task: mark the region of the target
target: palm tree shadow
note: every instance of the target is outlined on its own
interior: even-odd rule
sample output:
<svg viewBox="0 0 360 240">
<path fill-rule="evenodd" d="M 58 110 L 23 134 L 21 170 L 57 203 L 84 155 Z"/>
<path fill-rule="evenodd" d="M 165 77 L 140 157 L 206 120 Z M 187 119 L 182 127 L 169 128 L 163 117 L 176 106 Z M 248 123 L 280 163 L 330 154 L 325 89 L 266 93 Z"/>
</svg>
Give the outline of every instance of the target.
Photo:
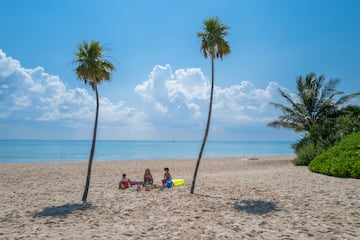
<svg viewBox="0 0 360 240">
<path fill-rule="evenodd" d="M 233 206 L 234 209 L 240 212 L 240 211 L 255 215 L 264 215 L 269 213 L 271 212 L 280 211 L 283 209 L 278 208 L 275 203 L 261 200 L 242 200 L 242 201 L 234 203 Z"/>
<path fill-rule="evenodd" d="M 60 206 L 58 206 L 48 207 L 40 211 L 35 213 L 33 216 L 34 218 L 39 217 L 46 217 L 50 216 L 52 217 L 67 218 L 69 214 L 71 214 L 76 211 L 80 210 L 82 211 L 95 208 L 95 207 L 88 203 L 87 204 L 77 203 L 70 203 L 72 204 L 67 204 Z"/>
</svg>

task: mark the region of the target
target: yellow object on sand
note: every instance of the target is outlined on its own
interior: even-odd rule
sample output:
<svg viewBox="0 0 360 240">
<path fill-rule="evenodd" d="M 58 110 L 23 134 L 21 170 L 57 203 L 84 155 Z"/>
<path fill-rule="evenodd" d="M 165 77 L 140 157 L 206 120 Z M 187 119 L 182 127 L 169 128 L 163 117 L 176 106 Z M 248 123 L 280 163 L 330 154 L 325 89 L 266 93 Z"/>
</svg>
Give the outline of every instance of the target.
<svg viewBox="0 0 360 240">
<path fill-rule="evenodd" d="M 185 179 L 172 179 L 172 184 L 173 182 L 174 186 L 180 186 L 185 184 Z"/>
</svg>

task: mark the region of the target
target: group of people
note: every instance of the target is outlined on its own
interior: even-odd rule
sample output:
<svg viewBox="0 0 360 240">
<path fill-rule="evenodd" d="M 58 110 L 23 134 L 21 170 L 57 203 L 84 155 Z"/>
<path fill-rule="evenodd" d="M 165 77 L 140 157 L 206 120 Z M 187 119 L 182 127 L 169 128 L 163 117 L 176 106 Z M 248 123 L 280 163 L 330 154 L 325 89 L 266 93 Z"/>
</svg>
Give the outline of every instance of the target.
<svg viewBox="0 0 360 240">
<path fill-rule="evenodd" d="M 119 181 L 119 184 L 118 189 L 125 189 L 130 188 L 134 185 L 137 186 L 137 190 L 140 190 L 142 186 L 143 188 L 144 186 L 145 190 L 149 190 L 152 188 L 156 188 L 158 187 L 154 182 L 151 172 L 149 168 L 148 167 L 145 171 L 144 175 L 143 180 L 142 182 L 136 181 L 132 181 L 127 177 L 126 173 L 123 173 L 122 177 Z M 164 176 L 162 180 L 162 184 L 161 188 L 170 188 L 173 186 L 172 179 L 169 168 L 167 167 L 165 168 L 164 169 Z"/>
</svg>

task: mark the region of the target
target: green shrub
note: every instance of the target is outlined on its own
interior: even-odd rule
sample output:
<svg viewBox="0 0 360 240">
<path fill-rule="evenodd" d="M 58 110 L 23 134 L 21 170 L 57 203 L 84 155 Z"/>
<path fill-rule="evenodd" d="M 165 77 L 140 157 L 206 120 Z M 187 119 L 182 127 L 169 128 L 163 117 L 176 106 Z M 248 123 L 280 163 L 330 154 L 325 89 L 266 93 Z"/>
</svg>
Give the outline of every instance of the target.
<svg viewBox="0 0 360 240">
<path fill-rule="evenodd" d="M 360 132 L 355 132 L 351 134 L 346 136 L 339 142 L 332 147 L 328 149 L 325 153 L 318 155 L 315 159 L 310 162 L 309 167 L 311 171 L 333 176 L 340 177 L 345 177 L 360 178 Z"/>
<path fill-rule="evenodd" d="M 327 150 L 320 144 L 318 144 L 311 142 L 307 142 L 309 143 L 305 143 L 300 146 L 297 146 L 295 150 L 296 154 L 297 157 L 294 159 L 293 163 L 296 165 L 303 165 L 307 166 L 314 158 Z"/>
</svg>

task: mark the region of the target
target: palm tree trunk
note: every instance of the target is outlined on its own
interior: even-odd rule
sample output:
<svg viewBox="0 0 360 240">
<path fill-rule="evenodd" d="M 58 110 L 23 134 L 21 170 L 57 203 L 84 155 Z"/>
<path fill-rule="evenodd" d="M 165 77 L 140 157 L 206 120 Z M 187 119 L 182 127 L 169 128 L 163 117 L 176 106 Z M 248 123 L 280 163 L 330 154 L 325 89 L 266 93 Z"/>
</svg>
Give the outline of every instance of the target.
<svg viewBox="0 0 360 240">
<path fill-rule="evenodd" d="M 93 133 L 92 145 L 89 158 L 87 175 L 85 187 L 82 199 L 83 204 L 86 204 L 87 202 L 87 197 L 89 189 L 90 183 L 90 179 L 91 175 L 92 165 L 95 149 L 96 141 L 97 125 L 98 121 L 99 105 L 99 101 L 98 92 L 97 86 L 95 84 L 96 102 L 96 113 L 94 126 Z"/>
<path fill-rule="evenodd" d="M 192 194 L 194 193 L 196 178 L 197 178 L 197 174 L 200 163 L 207 139 L 210 126 L 211 117 L 212 109 L 213 96 L 214 84 L 214 58 L 212 55 L 212 75 L 211 88 L 210 99 L 208 115 L 206 128 L 202 143 L 198 157 L 196 164 L 195 170 L 194 172 L 192 184 L 190 193 Z"/>
</svg>

